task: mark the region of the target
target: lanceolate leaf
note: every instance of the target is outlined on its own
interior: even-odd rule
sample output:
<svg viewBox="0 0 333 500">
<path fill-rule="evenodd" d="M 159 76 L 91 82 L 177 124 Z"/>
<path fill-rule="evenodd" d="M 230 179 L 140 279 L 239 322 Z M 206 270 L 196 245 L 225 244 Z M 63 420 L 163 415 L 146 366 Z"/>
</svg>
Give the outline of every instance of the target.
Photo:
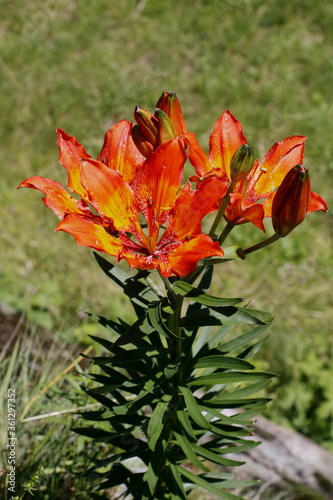
<svg viewBox="0 0 333 500">
<path fill-rule="evenodd" d="M 171 481 L 173 481 L 176 486 L 178 497 L 175 497 L 180 500 L 185 500 L 188 498 L 184 489 L 183 483 L 181 479 L 178 471 L 178 467 L 174 464 L 170 462 L 169 463 Z"/>
<path fill-rule="evenodd" d="M 182 338 L 178 336 L 168 328 L 162 316 L 162 309 L 161 302 L 156 302 L 149 305 L 148 308 L 148 314 L 151 324 L 156 331 L 165 337 L 181 339 Z"/>
<path fill-rule="evenodd" d="M 183 281 L 176 281 L 173 286 L 173 290 L 180 295 L 190 299 L 196 302 L 209 306 L 229 306 L 237 304 L 244 300 L 240 298 L 228 299 L 215 297 L 203 292 L 199 289 Z"/>
<path fill-rule="evenodd" d="M 206 447 L 197 445 L 192 443 L 191 446 L 196 455 L 198 455 L 210 461 L 220 465 L 227 466 L 239 466 L 244 464 L 246 462 L 242 462 L 234 460 L 224 458 L 219 456 L 217 453 L 213 452 Z"/>
<path fill-rule="evenodd" d="M 214 368 L 237 369 L 250 370 L 255 369 L 253 365 L 243 360 L 236 358 L 220 355 L 222 356 L 216 355 L 210 355 L 212 356 L 207 356 L 200 359 L 195 363 L 194 368 Z"/>
<path fill-rule="evenodd" d="M 252 343 L 266 331 L 270 324 L 261 325 L 257 326 L 249 331 L 228 342 L 224 343 L 217 348 L 222 352 L 232 352 Z"/>
<path fill-rule="evenodd" d="M 177 417 L 183 428 L 188 437 L 189 438 L 191 438 L 194 442 L 197 439 L 191 424 L 187 413 L 183 410 L 178 410 L 177 413 Z"/>
<path fill-rule="evenodd" d="M 184 468 L 179 466 L 178 469 L 180 473 L 193 483 L 196 484 L 207 491 L 215 495 L 219 498 L 223 498 L 227 500 L 245 500 L 240 497 L 229 493 L 211 483 L 204 479 L 205 475 L 202 476 L 196 475 Z"/>
<path fill-rule="evenodd" d="M 192 418 L 201 428 L 206 429 L 210 429 L 210 425 L 209 423 L 202 414 L 197 403 L 195 398 L 189 388 L 180 386 L 180 390 L 182 394 L 183 394 L 187 410 L 188 410 L 189 414 Z"/>
<path fill-rule="evenodd" d="M 157 404 L 150 418 L 147 431 L 149 448 L 154 451 L 156 443 L 160 436 L 162 430 L 164 426 L 163 418 L 166 411 L 168 407 L 168 401 L 162 401 Z M 172 398 L 169 396 L 169 400 Z"/>
<path fill-rule="evenodd" d="M 117 267 L 113 265 L 105 259 L 95 252 L 93 252 L 95 258 L 97 262 L 106 275 L 112 279 L 115 284 L 117 284 L 132 301 L 142 307 L 147 307 L 151 301 L 158 299 L 158 297 L 151 288 L 148 287 L 137 279 L 133 278 L 129 275 Z"/>
<path fill-rule="evenodd" d="M 192 326 L 199 327 L 197 326 L 216 325 L 225 325 L 248 324 L 257 324 L 261 325 L 271 320 L 271 315 L 265 314 L 258 311 L 242 308 L 238 308 L 234 306 L 229 306 L 227 307 L 219 307 L 207 309 L 203 309 L 194 312 L 181 319 L 180 325 L 188 328 Z"/>
<path fill-rule="evenodd" d="M 210 385 L 231 383 L 240 382 L 246 382 L 252 380 L 260 380 L 270 378 L 275 375 L 263 372 L 214 372 L 213 374 L 202 376 L 188 382 L 188 385 L 196 385 L 200 386 L 205 385 Z"/>
<path fill-rule="evenodd" d="M 206 472 L 209 472 L 209 470 L 198 458 L 195 453 L 191 444 L 185 436 L 178 433 L 174 431 L 174 434 L 179 445 L 183 451 L 185 455 L 191 464 L 200 469 Z"/>
<path fill-rule="evenodd" d="M 154 331 L 154 326 L 153 328 L 148 320 L 146 313 L 138 319 L 125 333 L 118 338 L 114 345 L 116 346 L 129 344 L 135 342 L 140 339 L 147 335 L 148 335 Z"/>
</svg>

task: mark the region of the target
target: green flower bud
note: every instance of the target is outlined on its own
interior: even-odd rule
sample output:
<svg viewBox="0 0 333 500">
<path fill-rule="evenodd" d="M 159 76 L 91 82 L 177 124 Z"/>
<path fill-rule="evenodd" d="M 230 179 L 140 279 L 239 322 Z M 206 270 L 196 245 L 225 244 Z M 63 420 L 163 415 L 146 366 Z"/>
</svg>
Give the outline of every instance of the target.
<svg viewBox="0 0 333 500">
<path fill-rule="evenodd" d="M 230 168 L 231 182 L 239 182 L 247 176 L 251 170 L 253 166 L 254 161 L 254 157 L 252 149 L 249 145 L 243 143 L 236 151 L 233 156 L 231 160 Z"/>
</svg>

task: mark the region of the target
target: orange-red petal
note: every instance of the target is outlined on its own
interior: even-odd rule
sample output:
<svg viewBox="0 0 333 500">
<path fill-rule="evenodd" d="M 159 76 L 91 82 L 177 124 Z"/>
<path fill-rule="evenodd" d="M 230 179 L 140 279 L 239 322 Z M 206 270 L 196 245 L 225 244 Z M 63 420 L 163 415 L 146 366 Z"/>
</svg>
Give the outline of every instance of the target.
<svg viewBox="0 0 333 500">
<path fill-rule="evenodd" d="M 75 239 L 77 244 L 81 246 L 85 246 L 93 248 L 96 250 L 105 252 L 113 256 L 118 256 L 122 249 L 122 242 L 117 238 L 108 234 L 102 226 L 91 221 L 83 216 L 77 215 L 70 215 L 61 221 L 56 228 L 56 231 L 63 231 L 71 234 Z"/>
<path fill-rule="evenodd" d="M 131 187 L 125 182 L 118 171 L 112 170 L 99 161 L 90 159 L 81 162 L 81 176 L 82 182 L 88 194 L 91 205 L 102 215 L 109 218 L 113 221 L 114 227 L 118 230 L 129 230 L 137 217 L 136 204 Z"/>
<path fill-rule="evenodd" d="M 243 134 L 242 124 L 232 115 L 230 111 L 224 111 L 220 118 L 215 123 L 210 139 L 210 149 L 208 158 L 212 168 L 219 168 L 223 170 L 230 179 L 230 164 L 233 155 L 240 146 L 247 143 L 247 141 Z"/>
<path fill-rule="evenodd" d="M 231 193 L 230 197 L 230 201 L 228 205 L 225 213 L 225 217 L 228 222 L 235 224 L 242 224 L 248 222 L 250 222 L 260 229 L 265 232 L 263 221 L 265 215 L 263 206 L 259 203 L 248 203 L 244 197 L 238 193 Z"/>
<path fill-rule="evenodd" d="M 175 206 L 170 213 L 172 221 L 168 227 L 167 233 L 171 231 L 177 239 L 183 239 L 187 236 L 195 235 L 201 232 L 201 222 L 204 216 L 214 211 L 218 208 L 217 202 L 224 197 L 227 191 L 229 183 L 228 179 L 219 177 L 209 177 L 200 182 L 198 189 L 194 191 L 188 189 L 183 191 L 177 199 Z"/>
<path fill-rule="evenodd" d="M 34 176 L 27 179 L 20 184 L 17 188 L 27 187 L 39 190 L 47 196 L 43 200 L 44 204 L 55 213 L 55 215 L 61 219 L 63 219 L 66 214 L 76 213 L 77 214 L 82 214 L 90 213 L 89 209 L 81 203 L 82 201 L 74 199 L 59 182 L 48 179 L 38 176 Z"/>
<path fill-rule="evenodd" d="M 263 195 L 268 194 L 278 188 L 287 174 L 294 166 L 303 163 L 305 141 L 306 137 L 302 136 L 292 136 L 274 144 L 267 153 L 262 161 L 253 172 L 249 187 L 253 185 L 253 191 L 258 200 Z"/>
<path fill-rule="evenodd" d="M 311 213 L 314 211 L 328 211 L 328 206 L 325 200 L 315 192 L 311 192 L 310 195 L 310 199 L 307 213 Z"/>
<path fill-rule="evenodd" d="M 186 241 L 169 253 L 159 259 L 158 260 L 158 268 L 162 276 L 166 277 L 175 276 L 185 276 L 194 271 L 199 260 L 213 256 L 223 256 L 224 252 L 220 247 L 217 242 L 213 242 L 209 236 L 205 234 L 199 234 L 198 236 Z"/>
<path fill-rule="evenodd" d="M 97 159 L 110 168 L 119 172 L 122 176 L 125 182 L 131 182 L 135 175 L 136 171 L 139 166 L 146 159 L 137 149 L 132 138 L 132 123 L 126 120 L 123 120 L 118 122 L 106 132 L 103 146 Z"/>
<path fill-rule="evenodd" d="M 177 192 L 180 187 L 182 181 L 184 164 L 186 160 L 186 155 L 182 139 L 176 138 L 163 144 L 157 148 L 155 152 L 151 153 L 143 165 L 138 172 L 131 186 L 132 186 L 139 209 L 147 219 L 151 211 L 154 215 L 155 221 L 158 221 L 161 214 L 165 211 L 171 209 L 175 202 Z"/>
<path fill-rule="evenodd" d="M 70 190 L 82 196 L 82 198 L 87 199 L 87 195 L 85 190 L 81 183 L 80 174 L 80 160 L 83 158 L 90 158 L 90 155 L 85 150 L 83 146 L 73 137 L 65 133 L 62 129 L 58 129 L 57 132 L 59 152 L 58 162 L 66 168 L 68 175 L 68 186 Z"/>
<path fill-rule="evenodd" d="M 194 133 L 188 133 L 185 137 L 185 143 L 189 146 L 188 155 L 189 159 L 195 170 L 197 175 L 201 177 L 212 170 L 212 166 L 208 160 L 206 155 L 202 149 Z"/>
</svg>

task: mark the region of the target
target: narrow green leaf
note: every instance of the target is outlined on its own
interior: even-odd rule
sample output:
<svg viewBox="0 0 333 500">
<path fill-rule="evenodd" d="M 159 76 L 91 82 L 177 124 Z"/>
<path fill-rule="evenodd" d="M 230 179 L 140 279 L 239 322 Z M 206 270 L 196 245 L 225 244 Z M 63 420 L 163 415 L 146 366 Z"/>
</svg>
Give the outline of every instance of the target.
<svg viewBox="0 0 333 500">
<path fill-rule="evenodd" d="M 118 267 L 112 264 L 95 252 L 93 252 L 94 257 L 101 268 L 108 277 L 112 279 L 115 284 L 119 286 L 132 301 L 142 307 L 147 307 L 150 302 L 159 298 L 158 297 L 151 288 L 144 284 L 136 277 L 132 277 L 123 271 Z"/>
<path fill-rule="evenodd" d="M 156 487 L 160 474 L 161 467 L 163 463 L 164 459 L 165 450 L 166 442 L 160 441 L 158 446 L 156 447 L 154 452 L 151 455 L 151 459 L 148 465 L 148 468 L 144 476 L 144 478 L 148 483 L 151 494 L 154 495 Z"/>
<path fill-rule="evenodd" d="M 168 338 L 173 338 L 182 339 L 178 336 L 168 328 L 162 316 L 162 306 L 160 301 L 155 303 L 148 306 L 148 316 L 152 326 L 157 331 L 162 335 Z"/>
<path fill-rule="evenodd" d="M 213 452 L 205 447 L 196 445 L 197 444 L 192 443 L 191 446 L 196 455 L 198 455 L 210 461 L 220 465 L 227 466 L 239 466 L 244 464 L 246 462 L 242 462 L 221 457 L 217 454 Z"/>
<path fill-rule="evenodd" d="M 200 428 L 206 429 L 210 429 L 210 425 L 209 423 L 202 414 L 197 403 L 195 398 L 192 393 L 191 390 L 186 387 L 180 386 L 179 388 L 184 398 L 186 407 L 190 415 Z"/>
<path fill-rule="evenodd" d="M 210 339 L 208 339 L 206 350 L 204 346 L 202 351 L 207 350 L 211 350 L 215 348 L 230 332 L 233 328 L 233 325 L 229 325 L 227 326 L 223 326 L 218 329 Z"/>
<path fill-rule="evenodd" d="M 228 409 L 226 408 L 238 408 L 236 409 L 245 408 L 252 409 L 252 408 L 265 406 L 267 404 L 272 400 L 268 398 L 230 398 L 222 396 L 218 398 L 209 400 L 205 399 L 203 401 L 205 407 L 209 407 L 221 409 L 220 408 Z"/>
<path fill-rule="evenodd" d="M 245 500 L 240 497 L 229 493 L 215 486 L 211 483 L 205 480 L 202 476 L 196 475 L 186 469 L 182 467 L 178 466 L 178 469 L 180 473 L 193 483 L 196 484 L 207 491 L 215 495 L 219 498 L 223 498 L 227 500 Z"/>
<path fill-rule="evenodd" d="M 180 500 L 185 500 L 188 498 L 186 493 L 184 489 L 183 482 L 179 474 L 178 469 L 176 465 L 170 462 L 169 464 L 170 470 L 171 479 L 174 483 L 176 486 L 178 491 L 177 492 L 178 497 L 175 497 Z"/>
<path fill-rule="evenodd" d="M 118 338 L 114 345 L 116 346 L 127 345 L 125 344 L 133 343 L 154 331 L 154 327 L 152 327 L 148 320 L 146 313 L 138 319 L 126 332 Z"/>
<path fill-rule="evenodd" d="M 251 370 L 255 367 L 250 363 L 240 359 L 221 355 L 210 355 L 212 356 L 207 356 L 200 359 L 195 363 L 194 368 L 217 368 L 234 369 L 238 369 Z"/>
<path fill-rule="evenodd" d="M 163 419 L 165 412 L 168 407 L 168 401 L 164 401 L 158 403 L 151 416 L 149 422 L 147 431 L 149 448 L 154 451 L 156 443 L 159 438 L 164 426 Z M 170 398 L 171 400 L 171 395 Z"/>
<path fill-rule="evenodd" d="M 188 382 L 188 385 L 192 386 L 193 385 L 197 386 L 210 385 L 223 384 L 239 382 L 244 382 L 252 380 L 260 380 L 270 378 L 276 375 L 263 372 L 215 372 L 209 375 L 202 376 Z"/>
<path fill-rule="evenodd" d="M 115 434 L 115 433 L 104 431 L 104 430 L 91 427 L 81 427 L 77 428 L 72 428 L 71 430 L 78 434 L 91 438 L 98 441 L 103 440 L 107 441 L 116 435 Z"/>
<path fill-rule="evenodd" d="M 193 439 L 193 441 L 197 441 L 197 439 L 188 417 L 188 414 L 183 410 L 178 410 L 177 413 L 177 417 L 183 428 L 189 438 Z"/>
<path fill-rule="evenodd" d="M 190 314 L 181 319 L 180 326 L 184 326 L 186 328 L 211 325 L 226 325 L 249 324 L 262 324 L 265 322 L 260 318 L 266 318 L 265 314 L 258 311 L 253 311 L 248 309 L 235 307 L 236 306 L 230 306 L 226 307 L 217 307 L 206 309 L 201 309 Z"/>
<path fill-rule="evenodd" d="M 193 301 L 209 306 L 231 306 L 240 303 L 244 299 L 238 298 L 229 299 L 216 297 L 203 292 L 203 291 L 193 286 L 188 283 L 179 280 L 175 282 L 173 286 L 173 290 L 180 295 L 190 299 Z"/>
<path fill-rule="evenodd" d="M 209 470 L 198 458 L 193 450 L 191 444 L 185 436 L 178 433 L 174 431 L 174 435 L 176 439 L 179 446 L 180 446 L 190 463 L 196 467 L 206 472 L 209 472 Z"/>
<path fill-rule="evenodd" d="M 239 349 L 251 343 L 257 339 L 267 330 L 270 325 L 260 325 L 241 335 L 236 338 L 225 343 L 216 348 L 222 352 L 231 352 Z"/>
<path fill-rule="evenodd" d="M 259 381 L 240 389 L 237 389 L 231 392 L 225 393 L 223 395 L 223 399 L 245 398 L 254 394 L 256 394 L 263 389 L 268 386 L 271 382 L 271 377 L 267 378 Z"/>
<path fill-rule="evenodd" d="M 240 260 L 240 258 L 236 250 L 240 250 L 238 246 L 231 246 L 229 247 L 223 248 L 224 252 L 224 256 L 222 257 L 210 257 L 202 259 L 199 262 L 200 265 L 205 265 L 214 266 L 214 265 L 226 262 L 237 259 Z"/>
</svg>

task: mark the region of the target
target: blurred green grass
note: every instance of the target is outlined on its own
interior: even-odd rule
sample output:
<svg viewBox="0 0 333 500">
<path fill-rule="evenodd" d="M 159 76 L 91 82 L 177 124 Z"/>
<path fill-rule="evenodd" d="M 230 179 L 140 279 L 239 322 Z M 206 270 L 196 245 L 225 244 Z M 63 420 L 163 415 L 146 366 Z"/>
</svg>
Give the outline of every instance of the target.
<svg viewBox="0 0 333 500">
<path fill-rule="evenodd" d="M 19 182 L 32 175 L 40 175 L 65 182 L 65 172 L 57 162 L 57 150 L 54 131 L 58 126 L 77 138 L 92 155 L 97 154 L 103 142 L 104 131 L 121 118 L 131 119 L 136 104 L 152 109 L 162 90 L 175 90 L 180 98 L 189 129 L 197 133 L 201 144 L 206 145 L 214 122 L 224 109 L 230 109 L 243 124 L 246 137 L 261 157 L 273 143 L 289 135 L 300 134 L 308 136 L 305 163 L 310 169 L 313 190 L 319 193 L 333 206 L 332 173 L 333 4 L 328 0 L 294 0 L 195 0 L 191 2 L 142 0 L 105 1 L 68 0 L 0 0 L 0 40 L 1 176 L 0 190 L 3 250 L 2 255 L 0 301 L 28 312 L 29 317 L 72 338 L 85 336 L 85 328 L 80 333 L 81 313 L 86 310 L 105 315 L 131 314 L 124 299 L 100 272 L 89 250 L 77 247 L 69 235 L 52 232 L 58 220 L 42 205 L 39 193 L 28 190 L 15 191 Z M 333 320 L 332 275 L 332 214 L 313 213 L 287 238 L 241 262 L 220 266 L 213 292 L 249 298 L 253 307 L 275 312 L 276 318 L 271 329 L 271 336 L 260 356 L 260 363 L 283 375 L 275 388 L 277 399 L 270 411 L 275 418 L 311 435 L 317 418 L 325 416 L 325 426 L 315 434 L 316 439 L 333 448 L 333 401 L 325 387 L 332 386 Z M 231 233 L 227 243 L 248 246 L 263 237 L 257 230 L 243 226 Z M 304 362 L 312 356 L 321 362 L 309 362 L 310 372 L 305 371 Z M 327 376 L 324 382 L 319 380 L 324 370 Z"/>
</svg>

